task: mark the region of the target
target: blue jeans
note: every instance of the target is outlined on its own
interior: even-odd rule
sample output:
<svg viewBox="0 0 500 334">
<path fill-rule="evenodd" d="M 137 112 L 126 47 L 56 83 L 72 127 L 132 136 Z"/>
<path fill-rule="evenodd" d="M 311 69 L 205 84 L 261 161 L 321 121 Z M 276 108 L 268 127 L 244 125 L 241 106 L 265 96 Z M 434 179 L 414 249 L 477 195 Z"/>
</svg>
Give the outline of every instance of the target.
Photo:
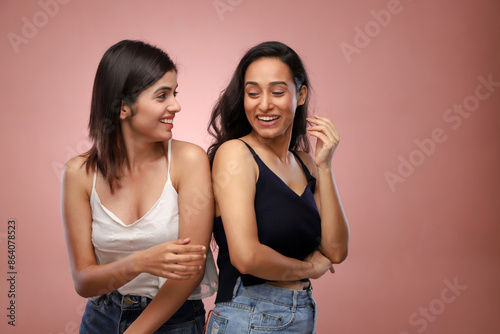
<svg viewBox="0 0 500 334">
<path fill-rule="evenodd" d="M 100 297 L 96 300 L 88 300 L 80 327 L 80 334 L 119 334 L 123 333 L 150 303 L 152 299 L 142 296 L 122 295 L 116 291 Z M 202 300 L 187 300 L 171 318 L 166 322 L 154 333 L 159 334 L 163 333 L 178 334 L 202 334 L 205 321 L 205 310 Z"/>
<path fill-rule="evenodd" d="M 239 277 L 233 291 L 233 298 L 227 302 L 217 303 L 209 319 L 206 334 L 273 333 L 279 332 L 288 333 L 316 333 L 316 304 L 312 297 L 312 288 L 305 290 L 294 290 L 281 288 L 267 284 L 244 287 Z"/>
</svg>

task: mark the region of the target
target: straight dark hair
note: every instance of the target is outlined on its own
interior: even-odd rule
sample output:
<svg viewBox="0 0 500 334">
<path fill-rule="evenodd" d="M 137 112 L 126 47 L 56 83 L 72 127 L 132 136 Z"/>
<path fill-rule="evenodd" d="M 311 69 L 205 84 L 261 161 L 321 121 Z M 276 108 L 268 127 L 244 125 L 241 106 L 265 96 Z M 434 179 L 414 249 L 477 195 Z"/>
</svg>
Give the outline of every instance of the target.
<svg viewBox="0 0 500 334">
<path fill-rule="evenodd" d="M 310 144 L 306 134 L 310 86 L 309 80 L 301 59 L 295 51 L 283 43 L 274 41 L 262 43 L 248 50 L 239 63 L 228 86 L 221 94 L 212 111 L 208 128 L 208 132 L 215 138 L 207 150 L 211 165 L 217 149 L 226 141 L 244 136 L 251 132 L 252 128 L 246 117 L 244 106 L 244 79 L 248 66 L 255 61 L 261 58 L 277 58 L 287 65 L 294 80 L 298 93 L 303 85 L 309 89 L 304 104 L 297 107 L 292 129 L 291 139 L 289 149 L 293 151 L 298 150 L 309 152 Z"/>
<path fill-rule="evenodd" d="M 170 71 L 177 71 L 175 64 L 165 52 L 158 48 L 141 41 L 123 40 L 110 47 L 103 56 L 99 64 L 96 74 L 93 87 L 89 125 L 89 136 L 93 143 L 91 149 L 84 154 L 87 173 L 91 169 L 100 171 L 109 185 L 112 193 L 118 187 L 126 154 L 120 119 L 120 113 L 122 102 L 132 107 L 140 93 L 149 87 Z"/>
</svg>

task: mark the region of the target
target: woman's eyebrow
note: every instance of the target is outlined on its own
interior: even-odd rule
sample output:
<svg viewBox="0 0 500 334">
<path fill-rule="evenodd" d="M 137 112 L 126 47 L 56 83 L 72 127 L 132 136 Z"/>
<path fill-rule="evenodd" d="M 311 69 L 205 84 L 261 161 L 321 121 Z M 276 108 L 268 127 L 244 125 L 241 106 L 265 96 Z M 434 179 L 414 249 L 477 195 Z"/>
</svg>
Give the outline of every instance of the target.
<svg viewBox="0 0 500 334">
<path fill-rule="evenodd" d="M 286 82 L 282 81 L 273 81 L 272 83 L 271 81 L 269 85 L 272 86 L 279 85 L 283 85 L 288 86 Z"/>
<path fill-rule="evenodd" d="M 272 86 L 279 85 L 283 85 L 288 86 L 286 82 L 282 81 L 272 81 L 274 82 L 270 82 L 269 85 Z M 254 85 L 258 86 L 258 83 L 256 82 L 251 81 L 247 81 L 245 84 L 245 86 L 250 85 Z"/>
<path fill-rule="evenodd" d="M 168 86 L 162 86 L 158 88 L 152 93 L 154 94 L 162 90 L 167 90 L 172 91 L 172 88 Z M 178 86 L 177 84 L 176 89 Z"/>
</svg>

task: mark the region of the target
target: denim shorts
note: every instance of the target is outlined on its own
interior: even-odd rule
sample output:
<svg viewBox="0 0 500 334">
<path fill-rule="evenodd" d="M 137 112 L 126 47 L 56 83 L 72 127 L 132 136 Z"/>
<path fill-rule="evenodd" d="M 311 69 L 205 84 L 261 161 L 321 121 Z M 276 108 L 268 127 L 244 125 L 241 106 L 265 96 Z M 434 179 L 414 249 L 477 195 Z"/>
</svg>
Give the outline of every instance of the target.
<svg viewBox="0 0 500 334">
<path fill-rule="evenodd" d="M 142 296 L 122 295 L 116 291 L 102 296 L 95 300 L 88 300 L 80 327 L 79 334 L 99 334 L 104 333 L 108 334 L 123 333 L 150 303 L 152 299 Z M 155 333 L 159 334 L 163 333 L 188 334 L 202 334 L 205 321 L 205 311 L 203 302 L 200 300 L 187 300 L 172 317 L 159 328 Z"/>
<path fill-rule="evenodd" d="M 281 332 L 286 333 L 316 333 L 316 304 L 312 297 L 312 288 L 310 287 L 306 290 L 296 290 L 286 289 L 267 284 L 244 287 L 239 277 L 233 290 L 233 297 L 230 301 L 217 303 L 209 318 L 206 334 L 267 333 Z"/>
</svg>

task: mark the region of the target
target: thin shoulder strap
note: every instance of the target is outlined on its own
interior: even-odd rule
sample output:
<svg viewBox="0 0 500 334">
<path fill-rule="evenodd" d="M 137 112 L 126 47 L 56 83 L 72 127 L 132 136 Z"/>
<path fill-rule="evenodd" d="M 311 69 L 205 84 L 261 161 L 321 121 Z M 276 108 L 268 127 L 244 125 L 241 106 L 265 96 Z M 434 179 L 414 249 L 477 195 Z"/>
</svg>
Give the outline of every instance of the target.
<svg viewBox="0 0 500 334">
<path fill-rule="evenodd" d="M 307 180 L 314 178 L 310 173 L 307 167 L 299 156 L 295 151 L 291 151 L 298 160 L 300 163 L 306 175 Z"/>
<path fill-rule="evenodd" d="M 257 155 L 255 151 L 254 151 L 252 147 L 243 140 L 238 138 L 238 140 L 242 141 L 249 149 L 250 151 L 254 157 L 254 159 Z"/>
<path fill-rule="evenodd" d="M 168 169 L 167 176 L 167 180 L 170 180 L 170 175 L 171 157 L 171 141 L 173 140 L 169 140 L 168 142 L 167 157 L 167 171 Z"/>
<path fill-rule="evenodd" d="M 93 188 L 91 189 L 95 189 L 96 180 L 97 176 L 97 170 L 94 171 L 93 184 Z"/>
</svg>

